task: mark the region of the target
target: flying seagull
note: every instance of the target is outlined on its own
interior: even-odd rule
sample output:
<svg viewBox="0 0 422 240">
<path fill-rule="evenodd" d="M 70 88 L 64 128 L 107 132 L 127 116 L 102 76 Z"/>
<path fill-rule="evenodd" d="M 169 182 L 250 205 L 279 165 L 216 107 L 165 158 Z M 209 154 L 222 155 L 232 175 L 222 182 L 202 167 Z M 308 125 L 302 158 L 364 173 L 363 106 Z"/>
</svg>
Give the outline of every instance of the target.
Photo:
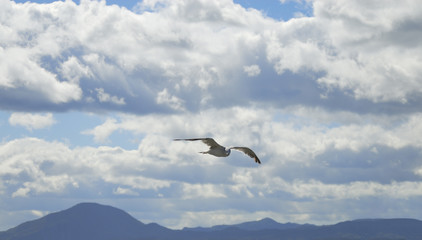
<svg viewBox="0 0 422 240">
<path fill-rule="evenodd" d="M 260 160 L 257 156 L 250 148 L 246 147 L 231 147 L 227 148 L 220 145 L 212 138 L 193 138 L 189 139 L 174 139 L 174 141 L 197 141 L 199 140 L 206 144 L 210 147 L 208 151 L 199 153 L 208 154 L 218 157 L 226 157 L 230 155 L 231 149 L 243 152 L 244 153 L 255 160 L 256 163 L 261 164 Z"/>
</svg>

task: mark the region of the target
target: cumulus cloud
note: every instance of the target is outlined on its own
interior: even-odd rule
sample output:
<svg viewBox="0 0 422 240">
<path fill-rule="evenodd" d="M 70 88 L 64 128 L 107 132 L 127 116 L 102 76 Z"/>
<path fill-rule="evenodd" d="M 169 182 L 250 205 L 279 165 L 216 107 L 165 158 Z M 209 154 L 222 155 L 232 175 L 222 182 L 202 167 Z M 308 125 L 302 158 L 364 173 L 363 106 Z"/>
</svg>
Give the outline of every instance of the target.
<svg viewBox="0 0 422 240">
<path fill-rule="evenodd" d="M 366 216 L 345 210 L 344 204 L 352 202 L 358 206 L 379 203 L 380 198 L 396 199 L 410 203 L 414 199 L 420 199 L 421 142 L 416 137 L 421 125 L 419 113 L 403 121 L 370 114 L 362 115 L 346 112 L 333 113 L 320 109 L 302 107 L 282 110 L 278 109 L 246 108 L 233 107 L 225 109 L 212 109 L 195 114 L 171 114 L 164 118 L 159 115 L 138 116 L 125 114 L 108 119 L 88 132 L 98 139 L 112 141 L 112 135 L 122 132 L 143 136 L 137 149 L 130 150 L 119 147 L 71 147 L 59 142 L 52 142 L 34 138 L 18 139 L 2 143 L 0 147 L 0 178 L 7 179 L 13 176 L 14 181 L 3 181 L 3 196 L 10 198 L 28 198 L 45 194 L 86 198 L 101 197 L 136 198 L 148 204 L 149 199 L 160 199 L 160 204 L 170 204 L 174 215 L 154 221 L 179 227 L 180 221 L 187 224 L 208 212 L 217 216 L 236 219 L 241 216 L 258 217 L 274 216 L 279 219 L 313 222 L 335 221 Z M 247 145 L 255 150 L 264 164 L 258 166 L 247 156 L 233 153 L 229 158 L 220 158 L 199 154 L 206 146 L 199 142 L 186 143 L 171 141 L 177 137 L 214 136 L 222 145 Z M 208 219 L 195 223 L 202 225 L 213 224 L 216 220 Z M 328 215 L 334 211 L 342 211 L 342 216 Z M 325 206 L 325 212 L 317 212 L 318 206 Z M 327 207 L 332 200 L 337 204 L 331 208 Z M 240 204 L 233 207 L 233 198 Z M 136 208 L 128 203 L 126 209 Z M 285 205 L 287 209 L 279 209 L 280 204 Z M 173 218 L 180 219 L 177 223 L 171 222 Z M 186 207 L 188 201 L 192 207 Z M 25 151 L 20 150 L 24 144 Z M 223 209 L 229 210 L 222 214 Z"/>
<path fill-rule="evenodd" d="M 357 98 L 366 98 L 376 101 L 394 101 L 405 102 L 415 94 L 421 94 L 414 88 L 419 88 L 421 82 L 418 76 L 421 72 L 414 67 L 420 64 L 420 59 L 413 55 L 414 51 L 419 52 L 420 48 L 411 41 L 403 39 L 414 39 L 418 27 L 413 23 L 419 19 L 420 6 L 411 6 L 417 1 L 408 1 L 408 5 L 401 5 L 389 0 L 385 5 L 378 5 L 375 0 L 362 5 L 358 2 L 315 1 L 314 6 L 314 12 L 317 20 L 328 29 L 327 33 L 337 51 L 332 67 L 328 69 L 328 75 L 318 80 L 328 87 L 337 87 L 341 89 L 350 89 Z M 385 46 L 392 46 L 391 49 Z"/>
<path fill-rule="evenodd" d="M 227 196 L 224 193 L 218 186 L 209 184 L 183 184 L 183 195 L 182 199 L 201 198 L 209 199 L 216 198 L 223 198 Z"/>
<path fill-rule="evenodd" d="M 48 127 L 56 123 L 52 113 L 41 114 L 23 113 L 12 113 L 9 119 L 9 124 L 13 126 L 15 126 L 19 125 L 24 127 L 28 129 L 29 130 L 39 129 Z"/>
<path fill-rule="evenodd" d="M 82 134 L 89 134 L 94 136 L 94 140 L 97 142 L 102 143 L 107 142 L 109 136 L 120 127 L 116 124 L 116 120 L 114 119 L 109 118 L 101 125 L 95 127 L 94 129 L 88 130 L 83 131 Z"/>
<path fill-rule="evenodd" d="M 12 193 L 12 197 L 14 198 L 15 197 L 23 197 L 27 196 L 28 192 L 29 194 L 30 189 L 28 188 L 19 188 L 19 189 Z"/>
<path fill-rule="evenodd" d="M 97 93 L 97 97 L 99 101 L 103 103 L 104 102 L 110 102 L 114 104 L 121 105 L 122 105 L 126 104 L 124 98 L 119 98 L 116 96 L 112 96 L 109 94 L 105 92 L 103 88 L 96 88 L 95 90 Z"/>
<path fill-rule="evenodd" d="M 60 104 L 72 101 L 80 100 L 82 95 L 82 89 L 75 83 L 64 81 L 59 81 L 54 73 L 51 72 L 40 66 L 33 58 L 32 54 L 21 48 L 0 48 L 0 63 L 2 66 L 0 73 L 2 76 L 0 83 L 2 95 L 9 97 L 13 100 L 18 100 L 14 97 L 24 97 L 26 100 L 31 101 L 50 102 L 54 104 Z"/>
<path fill-rule="evenodd" d="M 200 1 L 195 4 L 189 1 L 150 1 L 140 3 L 137 13 L 115 6 L 108 6 L 103 2 L 83 1 L 78 5 L 71 1 L 43 5 L 7 3 L 1 12 L 11 18 L 4 18 L 2 24 L 8 33 L 3 39 L 8 44 L 1 47 L 2 71 L 3 100 L 18 104 L 16 96 L 29 100 L 39 108 L 45 109 L 58 104 L 65 104 L 69 107 L 77 108 L 82 105 L 77 103 L 92 98 L 91 93 L 95 92 L 99 102 L 108 102 L 120 105 L 128 104 L 132 112 L 140 112 L 139 101 L 158 105 L 166 104 L 172 109 L 180 110 L 184 107 L 189 110 L 218 105 L 229 99 L 220 99 L 217 93 L 228 87 L 243 84 L 242 75 L 235 72 L 244 72 L 249 76 L 258 77 L 269 84 L 259 83 L 243 85 L 251 90 L 266 92 L 266 85 L 279 86 L 276 79 L 291 71 L 298 78 L 303 78 L 303 72 L 314 86 L 310 90 L 316 96 L 326 96 L 325 102 L 317 103 L 323 106 L 328 102 L 339 104 L 337 93 L 359 99 L 367 99 L 375 103 L 392 101 L 402 103 L 411 102 L 420 97 L 419 44 L 405 39 L 417 39 L 418 6 L 410 7 L 414 1 L 403 4 L 388 2 L 379 7 L 370 3 L 363 4 L 338 1 L 313 1 L 314 16 L 298 18 L 285 22 L 277 22 L 252 9 L 245 9 L 229 1 Z M 266 101 L 277 102 L 286 94 L 297 91 L 293 85 L 284 85 L 284 94 L 271 95 Z M 227 98 L 231 99 L 248 98 L 247 91 L 237 91 Z M 386 11 L 391 18 L 382 17 Z M 115 109 L 112 105 L 100 107 Z M 28 21 L 33 28 L 26 28 Z M 48 23 L 50 28 L 42 28 Z M 413 36 L 408 38 L 396 36 Z M 82 24 L 89 21 L 90 25 Z M 164 29 L 158 32 L 154 29 Z"/>
<path fill-rule="evenodd" d="M 97 129 L 108 126 L 112 121 L 113 131 L 108 133 L 123 131 L 136 135 L 145 136 L 138 148 L 145 157 L 163 159 L 174 161 L 178 158 L 193 158 L 196 164 L 204 164 L 208 162 L 196 162 L 198 152 L 207 147 L 200 143 L 185 144 L 178 142 L 168 145 L 169 138 L 208 136 L 214 137 L 222 144 L 227 146 L 240 144 L 254 148 L 265 162 L 265 166 L 272 167 L 274 171 L 278 171 L 286 181 L 293 181 L 297 178 L 309 180 L 318 179 L 326 183 L 339 183 L 359 181 L 372 181 L 384 184 L 394 181 L 415 181 L 419 178 L 417 173 L 421 144 L 420 140 L 414 138 L 414 133 L 419 131 L 418 114 L 397 125 L 394 119 L 387 121 L 384 116 L 371 115 L 365 116 L 348 113 L 341 113 L 337 115 L 311 108 L 294 109 L 293 112 L 297 114 L 297 118 L 293 118 L 290 111 L 268 111 L 260 109 L 230 108 L 229 109 L 211 110 L 188 116 L 175 114 L 163 118 L 158 115 L 141 116 L 123 115 L 107 121 L 90 131 L 94 134 Z M 250 175 L 254 172 L 242 172 L 234 177 L 230 174 L 226 176 L 237 184 L 253 185 L 253 177 L 267 180 L 267 176 Z M 249 159 L 242 159 L 243 155 L 232 154 L 231 158 L 224 160 L 232 166 L 249 167 Z M 250 191 L 239 185 L 232 189 L 250 196 L 261 193 Z M 291 116 L 286 120 L 274 120 L 281 116 Z M 349 175 L 341 175 L 345 170 L 349 171 Z M 221 161 L 213 161 L 209 163 L 215 164 Z M 413 129 L 413 134 L 406 129 Z M 216 119 L 226 119 L 220 122 Z"/>
<path fill-rule="evenodd" d="M 169 94 L 167 89 L 165 89 L 163 90 L 157 94 L 157 96 L 156 100 L 158 104 L 163 104 L 167 105 L 173 109 L 176 110 L 184 110 L 183 104 L 184 105 L 182 100 L 176 97 Z"/>
<path fill-rule="evenodd" d="M 137 201 L 160 198 L 163 204 L 170 204 L 178 219 L 188 224 L 207 212 L 217 216 L 237 219 L 242 216 L 259 217 L 273 216 L 279 219 L 317 222 L 322 215 L 313 206 L 324 205 L 331 201 L 348 202 L 366 198 L 365 204 L 378 203 L 380 198 L 399 199 L 403 201 L 420 198 L 420 185 L 418 170 L 422 168 L 420 162 L 420 143 L 407 141 L 406 134 L 402 135 L 401 130 L 417 123 L 410 120 L 385 132 L 377 128 L 371 130 L 371 125 L 361 126 L 356 125 L 327 127 L 325 120 L 318 123 L 310 120 L 300 128 L 294 128 L 289 120 L 273 121 L 274 116 L 260 110 L 238 109 L 215 110 L 192 116 L 174 115 L 166 119 L 149 116 L 138 116 L 124 115 L 117 119 L 105 121 L 115 123 L 116 129 L 125 131 L 124 125 L 145 136 L 136 150 L 129 150 L 118 147 L 80 147 L 72 148 L 60 142 L 51 142 L 34 138 L 23 138 L 3 143 L 0 147 L 0 178 L 7 179 L 13 176 L 14 181 L 3 181 L 3 197 L 11 198 L 40 196 L 44 194 L 88 198 L 98 196 L 138 197 Z M 242 154 L 233 154 L 228 158 L 216 158 L 196 153 L 207 147 L 202 144 L 174 142 L 171 137 L 206 136 L 205 128 L 212 129 L 215 138 L 224 145 L 239 144 L 250 146 L 261 156 L 263 164 L 258 166 Z M 332 211 L 342 211 L 343 215 L 331 220 L 335 221 L 356 216 L 339 205 L 326 209 L 327 214 Z M 231 121 L 215 122 L 215 114 L 235 116 Z M 294 212 L 276 208 L 281 204 L 288 206 L 302 206 Z M 195 223 L 201 225 L 214 224 L 216 219 L 208 219 Z M 161 223 L 169 223 L 170 219 L 159 218 Z M 234 198 L 239 203 L 236 207 L 231 204 Z M 193 208 L 186 207 L 185 201 L 192 203 Z M 259 207 L 251 203 L 260 201 Z M 25 145 L 25 151 L 21 151 L 21 145 Z M 246 212 L 242 205 L 249 206 Z M 273 215 L 280 211 L 286 214 Z M 231 135 L 224 134 L 231 129 Z M 393 141 L 381 142 L 389 138 Z M 224 207 L 230 210 L 223 213 Z"/>
<path fill-rule="evenodd" d="M 126 195 L 135 196 L 139 196 L 139 194 L 135 191 L 134 191 L 131 189 L 126 188 L 118 187 L 113 193 L 117 195 Z"/>
<path fill-rule="evenodd" d="M 256 76 L 260 74 L 261 70 L 258 65 L 251 65 L 249 66 L 245 66 L 243 67 L 245 74 L 246 72 L 249 77 L 251 77 Z"/>
<path fill-rule="evenodd" d="M 0 146 L 0 152 L 2 153 L 0 177 L 3 179 L 13 175 L 15 180 L 8 182 L 6 187 L 12 197 L 21 197 L 30 196 L 46 193 L 62 193 L 83 187 L 94 187 L 88 183 L 91 181 L 118 184 L 123 186 L 116 186 L 117 190 L 109 193 L 120 194 L 133 194 L 127 186 L 137 189 L 157 189 L 169 186 L 167 181 L 147 177 L 140 175 L 146 165 L 153 164 L 145 159 L 143 168 L 139 168 L 139 154 L 135 151 L 129 151 L 117 148 L 99 147 L 98 149 L 92 148 L 80 148 L 72 149 L 62 143 L 56 142 L 48 142 L 40 139 L 32 138 L 26 138 L 10 141 Z M 22 144 L 25 144 L 26 152 L 20 151 Z M 122 162 L 121 157 L 127 159 Z M 121 177 L 122 173 L 125 177 Z"/>
<path fill-rule="evenodd" d="M 63 62 L 60 68 L 61 75 L 66 79 L 71 82 L 79 83 L 80 79 L 85 77 L 89 77 L 92 76 L 92 73 L 88 67 L 83 65 L 82 64 L 75 56 L 71 56 L 67 61 Z"/>
</svg>

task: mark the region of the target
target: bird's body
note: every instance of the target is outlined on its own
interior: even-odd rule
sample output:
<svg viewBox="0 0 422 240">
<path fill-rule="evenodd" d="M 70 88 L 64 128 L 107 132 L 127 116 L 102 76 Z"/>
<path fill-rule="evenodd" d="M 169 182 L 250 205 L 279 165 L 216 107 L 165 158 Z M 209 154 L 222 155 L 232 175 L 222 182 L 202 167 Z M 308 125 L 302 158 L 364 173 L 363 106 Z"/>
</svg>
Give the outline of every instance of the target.
<svg viewBox="0 0 422 240">
<path fill-rule="evenodd" d="M 261 163 L 259 159 L 255 153 L 249 148 L 245 147 L 231 147 L 227 148 L 220 145 L 212 138 L 193 138 L 189 139 L 173 139 L 176 141 L 197 141 L 199 140 L 206 144 L 210 147 L 208 151 L 199 153 L 208 154 L 218 157 L 226 157 L 230 155 L 232 149 L 243 152 L 244 153 L 254 159 L 256 163 L 261 164 Z"/>
<path fill-rule="evenodd" d="M 221 147 L 218 147 L 214 148 L 210 148 L 208 151 L 204 152 L 199 152 L 204 154 L 208 154 L 218 157 L 226 157 L 230 155 L 231 150 L 229 149 L 223 148 L 225 147 L 219 148 Z"/>
</svg>

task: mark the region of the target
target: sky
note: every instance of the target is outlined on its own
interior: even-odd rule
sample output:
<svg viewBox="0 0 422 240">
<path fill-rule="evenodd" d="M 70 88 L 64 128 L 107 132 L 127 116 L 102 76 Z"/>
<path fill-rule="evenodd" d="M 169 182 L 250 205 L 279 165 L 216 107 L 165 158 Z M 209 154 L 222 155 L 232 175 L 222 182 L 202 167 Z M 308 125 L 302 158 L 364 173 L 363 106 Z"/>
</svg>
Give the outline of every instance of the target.
<svg viewBox="0 0 422 240">
<path fill-rule="evenodd" d="M 422 42 L 422 6 L 418 0 L 280 0 L 253 1 L 209 0 L 80 1 L 0 1 L 0 231 L 83 202 L 95 202 L 114 206 L 126 211 L 144 223 L 154 222 L 173 229 L 245 222 L 269 217 L 279 222 L 326 224 L 361 218 L 422 218 Z M 173 138 L 213 137 L 223 146 L 249 146 L 261 159 L 261 166 L 242 153 L 234 152 L 225 159 L 197 153 L 208 148 L 200 142 L 177 142 Z"/>
</svg>

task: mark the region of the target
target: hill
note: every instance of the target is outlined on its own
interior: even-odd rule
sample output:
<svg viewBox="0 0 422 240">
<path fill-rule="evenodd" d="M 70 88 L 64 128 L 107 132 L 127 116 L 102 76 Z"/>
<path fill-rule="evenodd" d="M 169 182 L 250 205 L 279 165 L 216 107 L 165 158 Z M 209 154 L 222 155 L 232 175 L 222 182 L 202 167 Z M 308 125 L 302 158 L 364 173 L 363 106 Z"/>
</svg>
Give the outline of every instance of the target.
<svg viewBox="0 0 422 240">
<path fill-rule="evenodd" d="M 182 230 L 189 231 L 198 231 L 209 232 L 227 229 L 228 228 L 238 228 L 244 230 L 267 230 L 272 229 L 272 230 L 276 229 L 281 230 L 291 229 L 300 227 L 309 226 L 309 227 L 314 225 L 307 224 L 303 225 L 294 223 L 279 223 L 270 218 L 265 218 L 257 221 L 255 221 L 246 222 L 242 223 L 233 225 L 218 225 L 208 228 L 201 227 L 189 228 L 185 228 Z"/>
<path fill-rule="evenodd" d="M 109 206 L 102 205 L 94 203 L 82 203 L 66 210 L 50 214 L 36 220 L 27 222 L 20 225 L 7 231 L 0 233 L 0 240 L 27 240 L 68 239 L 90 240 L 97 239 L 109 240 L 120 239 L 135 240 L 141 237 L 146 237 L 157 234 L 160 235 L 169 231 L 169 230 L 156 224 L 145 225 L 122 210 Z"/>
<path fill-rule="evenodd" d="M 82 203 L 68 209 L 47 215 L 41 218 L 21 224 L 6 231 L 0 232 L 0 240 L 71 240 L 75 239 L 82 240 L 136 240 L 149 239 L 162 240 L 166 239 L 185 240 L 218 240 L 255 239 L 282 240 L 286 239 L 293 240 L 297 239 L 322 240 L 334 239 L 339 240 L 365 239 L 378 240 L 418 240 L 422 239 L 422 221 L 411 219 L 366 219 L 342 222 L 334 225 L 318 226 L 307 224 L 303 225 L 292 223 L 281 224 L 269 218 L 255 221 L 232 225 L 220 225 L 209 228 L 185 228 L 181 230 L 172 230 L 154 223 L 150 224 L 144 224 L 122 210 L 109 206 L 92 203 Z"/>
</svg>

